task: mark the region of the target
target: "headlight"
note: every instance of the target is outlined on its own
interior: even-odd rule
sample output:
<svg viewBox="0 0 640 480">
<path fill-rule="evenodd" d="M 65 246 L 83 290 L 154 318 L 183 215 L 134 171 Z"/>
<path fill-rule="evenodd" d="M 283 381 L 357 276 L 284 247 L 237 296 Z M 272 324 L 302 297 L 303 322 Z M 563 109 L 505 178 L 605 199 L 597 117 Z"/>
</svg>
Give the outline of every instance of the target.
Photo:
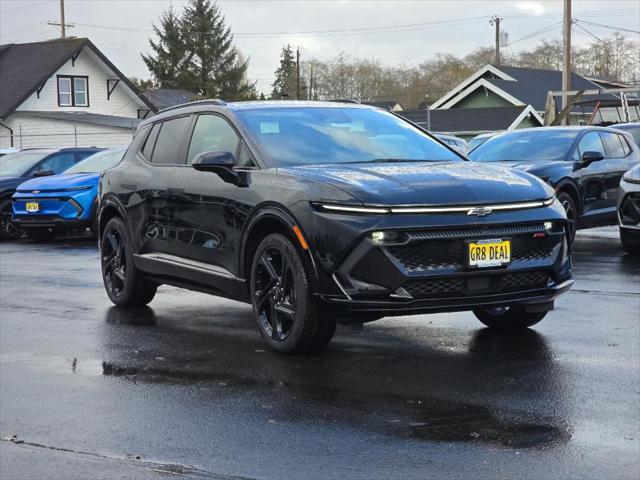
<svg viewBox="0 0 640 480">
<path fill-rule="evenodd" d="M 92 186 L 88 185 L 84 185 L 86 186 L 80 186 L 65 188 L 64 191 L 76 191 L 87 190 L 92 188 Z"/>
<path fill-rule="evenodd" d="M 626 182 L 636 184 L 640 184 L 640 176 L 633 176 L 632 171 L 628 171 L 623 175 L 622 179 Z"/>
<path fill-rule="evenodd" d="M 381 207 L 354 206 L 344 205 L 326 204 L 312 203 L 313 206 L 319 209 L 331 212 L 340 213 L 370 214 L 386 214 L 391 213 L 390 209 Z"/>
</svg>

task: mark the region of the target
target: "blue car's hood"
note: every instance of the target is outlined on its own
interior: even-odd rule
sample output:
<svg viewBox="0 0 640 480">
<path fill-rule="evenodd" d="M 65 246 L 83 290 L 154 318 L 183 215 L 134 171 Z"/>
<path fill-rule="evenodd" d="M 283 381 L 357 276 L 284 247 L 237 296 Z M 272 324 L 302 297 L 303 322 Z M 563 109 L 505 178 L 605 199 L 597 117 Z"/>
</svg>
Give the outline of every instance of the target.
<svg viewBox="0 0 640 480">
<path fill-rule="evenodd" d="M 100 177 L 100 173 L 77 173 L 75 174 L 65 174 L 35 178 L 27 181 L 21 184 L 18 189 L 18 192 L 39 190 L 40 191 L 57 191 L 69 189 L 75 189 L 81 187 L 92 187 L 97 185 Z"/>
<path fill-rule="evenodd" d="M 279 169 L 287 173 L 303 176 L 309 179 L 331 184 L 350 194 L 364 204 L 415 205 L 497 204 L 546 199 L 553 195 L 553 190 L 542 181 L 528 174 L 497 165 L 490 165 L 471 162 L 406 162 L 402 163 L 372 163 L 304 166 Z"/>
</svg>

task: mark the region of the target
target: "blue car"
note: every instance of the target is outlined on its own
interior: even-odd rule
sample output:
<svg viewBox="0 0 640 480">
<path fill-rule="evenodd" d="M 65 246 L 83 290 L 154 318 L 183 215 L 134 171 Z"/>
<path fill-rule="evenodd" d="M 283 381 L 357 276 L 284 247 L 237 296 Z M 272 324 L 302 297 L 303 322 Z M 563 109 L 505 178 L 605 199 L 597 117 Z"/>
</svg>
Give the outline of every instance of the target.
<svg viewBox="0 0 640 480">
<path fill-rule="evenodd" d="M 127 148 L 122 147 L 101 151 L 87 158 L 59 175 L 37 178 L 21 183 L 13 197 L 13 222 L 30 237 L 39 240 L 51 240 L 60 232 L 65 230 L 90 228 L 93 233 L 97 234 L 95 222 L 99 178 L 102 171 L 119 164 Z"/>
<path fill-rule="evenodd" d="M 88 148 L 38 149 L 27 149 L 5 155 L 0 158 L 0 240 L 15 240 L 22 236 L 23 232 L 13 223 L 12 214 L 12 196 L 19 185 L 32 178 L 61 174 L 79 162 L 104 149 L 93 147 Z"/>
</svg>

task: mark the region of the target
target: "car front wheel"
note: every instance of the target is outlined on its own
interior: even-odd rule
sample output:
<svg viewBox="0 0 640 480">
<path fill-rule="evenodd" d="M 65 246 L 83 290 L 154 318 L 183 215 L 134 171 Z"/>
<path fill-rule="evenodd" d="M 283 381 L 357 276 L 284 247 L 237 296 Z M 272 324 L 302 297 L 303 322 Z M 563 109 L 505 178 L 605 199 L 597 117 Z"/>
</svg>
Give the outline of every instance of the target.
<svg viewBox="0 0 640 480">
<path fill-rule="evenodd" d="M 630 254 L 636 255 L 640 255 L 640 232 L 631 232 L 625 229 L 620 228 L 620 237 L 622 245 L 624 250 Z"/>
<path fill-rule="evenodd" d="M 270 347 L 282 353 L 303 353 L 317 351 L 326 346 L 334 335 L 336 327 L 336 319 L 320 312 L 310 288 L 307 272 L 299 253 L 290 239 L 280 234 L 270 234 L 260 243 L 253 258 L 250 279 L 250 293 L 254 312 L 261 335 Z"/>
<path fill-rule="evenodd" d="M 569 223 L 570 233 L 570 239 L 573 243 L 576 234 L 578 219 L 578 213 L 576 205 L 571 195 L 565 192 L 558 192 L 557 197 L 564 209 Z"/>
<path fill-rule="evenodd" d="M 134 266 L 132 249 L 127 237 L 125 224 L 120 218 L 116 217 L 110 220 L 105 227 L 101 240 L 101 261 L 103 282 L 107 293 L 110 299 L 115 305 L 125 307 L 146 305 L 155 297 L 157 285 L 146 280 L 140 271 Z"/>
<path fill-rule="evenodd" d="M 524 329 L 532 326 L 538 323 L 546 316 L 547 312 L 527 312 L 525 308 L 521 306 L 509 306 L 496 308 L 477 310 L 472 311 L 479 320 L 488 327 L 494 329 L 512 330 L 520 329 Z"/>
<path fill-rule="evenodd" d="M 12 203 L 11 199 L 0 201 L 0 240 L 16 240 L 22 235 L 22 231 L 17 227 L 13 221 L 12 214 Z"/>
</svg>

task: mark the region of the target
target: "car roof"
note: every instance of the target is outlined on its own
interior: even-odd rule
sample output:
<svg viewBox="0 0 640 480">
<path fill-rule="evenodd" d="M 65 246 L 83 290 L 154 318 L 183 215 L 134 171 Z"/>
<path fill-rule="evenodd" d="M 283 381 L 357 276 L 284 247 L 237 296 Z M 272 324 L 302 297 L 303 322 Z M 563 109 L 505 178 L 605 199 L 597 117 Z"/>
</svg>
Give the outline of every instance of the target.
<svg viewBox="0 0 640 480">
<path fill-rule="evenodd" d="M 626 123 L 621 123 L 610 125 L 609 128 L 623 129 L 628 126 L 629 127 L 640 127 L 640 122 L 624 122 Z"/>
<path fill-rule="evenodd" d="M 379 111 L 383 111 L 379 108 L 372 106 L 361 104 L 355 101 L 308 101 L 286 100 L 252 101 L 230 102 L 226 102 L 219 100 L 200 100 L 170 107 L 159 112 L 155 115 L 141 122 L 138 128 L 142 128 L 147 125 L 175 116 L 203 111 L 234 111 L 267 110 L 281 108 L 293 109 L 298 108 L 334 108 L 365 109 Z"/>
</svg>

